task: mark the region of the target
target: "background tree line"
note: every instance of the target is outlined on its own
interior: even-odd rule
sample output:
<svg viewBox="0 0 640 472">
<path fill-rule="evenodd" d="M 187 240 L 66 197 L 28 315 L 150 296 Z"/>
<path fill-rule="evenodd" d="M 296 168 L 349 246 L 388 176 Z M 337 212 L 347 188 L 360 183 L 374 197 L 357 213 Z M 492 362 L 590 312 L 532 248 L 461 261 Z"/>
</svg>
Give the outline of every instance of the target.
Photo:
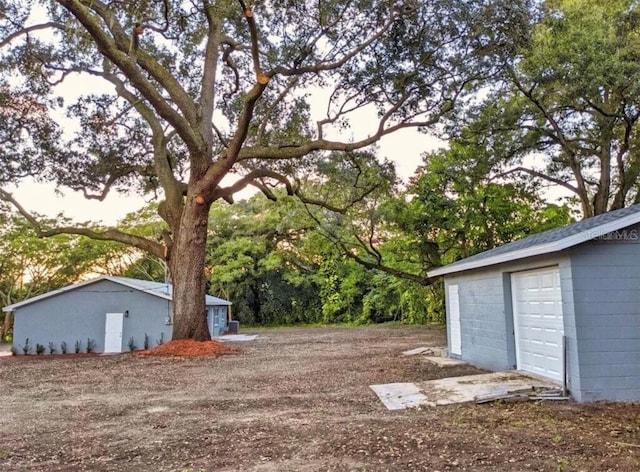
<svg viewBox="0 0 640 472">
<path fill-rule="evenodd" d="M 283 194 L 274 203 L 258 195 L 231 205 L 223 202 L 212 205 L 210 218 L 215 221 L 208 234 L 206 273 L 210 293 L 233 301 L 233 316 L 244 324 L 259 325 L 326 323 L 376 323 L 390 321 L 410 323 L 442 323 L 444 319 L 442 286 L 426 278 L 426 272 L 432 268 L 532 233 L 567 223 L 571 218 L 568 207 L 548 204 L 537 193 L 539 189 L 528 181 L 492 184 L 480 170 L 475 177 L 462 171 L 467 165 L 459 147 L 453 146 L 448 150 L 425 155 L 425 161 L 406 190 L 398 185 L 387 186 L 365 202 L 352 207 L 338 218 L 329 212 L 322 214 L 315 208 Z M 61 235 L 51 238 L 39 238 L 25 219 L 15 215 L 1 221 L 0 294 L 5 305 L 97 275 L 118 275 L 163 281 L 169 274 L 162 259 L 117 243 L 98 241 L 82 236 Z M 157 214 L 157 204 L 152 204 L 122 219 L 118 228 L 158 239 L 166 228 Z"/>
</svg>

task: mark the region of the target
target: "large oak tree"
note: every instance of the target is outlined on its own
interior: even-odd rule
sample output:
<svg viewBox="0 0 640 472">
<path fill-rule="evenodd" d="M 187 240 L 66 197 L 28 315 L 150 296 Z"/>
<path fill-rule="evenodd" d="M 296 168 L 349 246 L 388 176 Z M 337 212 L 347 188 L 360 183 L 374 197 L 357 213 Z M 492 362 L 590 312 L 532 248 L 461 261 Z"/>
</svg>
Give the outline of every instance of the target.
<svg viewBox="0 0 640 472">
<path fill-rule="evenodd" d="M 353 152 L 370 147 L 387 134 L 408 127 L 428 129 L 460 103 L 475 83 L 492 74 L 496 49 L 510 47 L 509 35 L 527 15 L 527 6 L 512 1 L 410 0 L 330 0 L 296 1 L 274 0 L 112 1 L 106 0 L 0 1 L 1 84 L 8 96 L 26 96 L 39 111 L 25 114 L 33 122 L 44 121 L 43 132 L 57 137 L 34 150 L 32 144 L 39 135 L 28 128 L 12 135 L 0 152 L 9 150 L 14 163 L 30 157 L 38 165 L 23 170 L 85 193 L 85 197 L 102 200 L 113 190 L 156 194 L 162 201 L 158 211 L 168 227 L 163 239 L 156 240 L 114 229 L 102 231 L 71 227 L 53 228 L 40 223 L 5 190 L 0 195 L 18 207 L 43 236 L 67 232 L 123 242 L 167 259 L 174 285 L 174 338 L 205 339 L 209 337 L 204 306 L 205 280 L 204 265 L 210 204 L 220 199 L 232 203 L 235 194 L 251 184 L 272 199 L 277 185 L 302 199 L 338 211 L 367 196 L 375 184 L 362 185 L 357 167 L 375 165 L 351 158 Z M 342 160 L 355 178 L 351 191 L 318 199 L 304 194 L 305 181 L 331 186 L 332 176 L 322 174 L 328 160 Z M 64 86 L 90 83 L 94 91 L 69 98 Z M 365 117 L 373 122 L 361 136 L 348 128 Z M 64 133 L 49 124 L 64 111 L 67 115 Z M 322 117 L 313 116 L 318 100 L 324 100 Z M 4 110 L 3 117 L 9 120 L 16 113 Z"/>
<path fill-rule="evenodd" d="M 468 135 L 463 138 L 491 146 L 497 170 L 502 166 L 505 175 L 517 173 L 562 188 L 576 199 L 585 218 L 640 202 L 640 5 L 635 0 L 547 0 L 542 2 L 538 20 L 524 44 L 513 58 L 514 67 L 506 68 L 502 80 L 496 80 L 479 113 L 470 115 L 475 122 L 467 130 L 475 129 L 475 137 Z"/>
</svg>

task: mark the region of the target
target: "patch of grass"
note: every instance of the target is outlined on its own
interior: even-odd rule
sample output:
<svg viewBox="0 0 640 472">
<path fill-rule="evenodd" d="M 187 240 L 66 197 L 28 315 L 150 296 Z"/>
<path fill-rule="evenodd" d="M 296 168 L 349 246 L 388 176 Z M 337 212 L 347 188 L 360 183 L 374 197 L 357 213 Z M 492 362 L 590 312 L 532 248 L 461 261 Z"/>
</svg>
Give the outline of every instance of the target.
<svg viewBox="0 0 640 472">
<path fill-rule="evenodd" d="M 557 472 L 563 472 L 567 470 L 568 470 L 569 463 L 567 459 L 563 458 L 558 458 L 557 461 Z"/>
</svg>

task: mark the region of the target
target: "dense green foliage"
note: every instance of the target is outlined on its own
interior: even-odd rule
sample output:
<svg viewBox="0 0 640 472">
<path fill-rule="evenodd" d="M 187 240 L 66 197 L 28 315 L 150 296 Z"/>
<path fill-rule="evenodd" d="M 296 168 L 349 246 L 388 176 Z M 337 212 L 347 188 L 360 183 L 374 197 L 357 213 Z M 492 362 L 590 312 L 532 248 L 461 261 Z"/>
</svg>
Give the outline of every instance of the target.
<svg viewBox="0 0 640 472">
<path fill-rule="evenodd" d="M 261 197 L 257 196 L 232 206 L 214 205 L 211 216 L 219 222 L 209 239 L 209 277 L 212 293 L 228 298 L 234 302 L 234 314 L 241 322 L 254 324 L 329 323 L 363 323 L 399 320 L 410 322 L 422 322 L 438 319 L 428 313 L 428 289 L 417 283 L 401 279 L 382 272 L 368 270 L 342 253 L 310 216 L 306 208 L 297 200 L 283 197 L 275 204 L 267 205 Z"/>
<path fill-rule="evenodd" d="M 640 7 L 636 0 L 545 0 L 526 40 L 512 57 L 513 65 L 504 69 L 488 87 L 486 97 L 480 106 L 463 117 L 475 134 L 475 141 L 489 143 L 495 172 L 515 173 L 559 187 L 574 197 L 585 218 L 640 202 Z"/>
</svg>

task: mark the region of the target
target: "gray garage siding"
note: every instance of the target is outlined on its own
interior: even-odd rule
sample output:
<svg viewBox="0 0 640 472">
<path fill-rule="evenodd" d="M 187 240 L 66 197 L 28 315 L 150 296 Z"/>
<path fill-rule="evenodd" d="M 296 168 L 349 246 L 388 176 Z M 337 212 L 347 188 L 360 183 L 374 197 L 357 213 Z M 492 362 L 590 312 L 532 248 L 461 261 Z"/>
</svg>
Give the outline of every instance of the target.
<svg viewBox="0 0 640 472">
<path fill-rule="evenodd" d="M 462 347 L 461 359 L 466 360 L 473 359 L 473 364 L 486 369 L 499 370 L 511 368 L 508 363 L 507 342 L 505 335 L 505 314 L 502 308 L 504 293 L 501 272 L 494 271 L 489 273 L 477 274 L 466 274 L 448 278 L 446 282 L 447 286 L 457 284 L 459 297 Z M 452 306 L 447 299 L 447 306 Z M 450 313 L 446 313 L 449 321 Z M 448 288 L 444 293 L 449 294 Z"/>
<path fill-rule="evenodd" d="M 567 349 L 569 369 L 569 388 L 580 389 L 578 354 L 572 292 L 572 270 L 569 257 L 563 254 L 553 256 L 543 256 L 531 258 L 524 261 L 501 264 L 488 268 L 466 271 L 448 276 L 445 281 L 446 286 L 458 284 L 461 320 L 462 353 L 460 358 L 482 368 L 493 370 L 515 369 L 516 365 L 515 341 L 513 322 L 513 308 L 511 296 L 511 273 L 553 266 L 559 266 L 563 304 L 564 333 L 567 338 Z M 447 309 L 447 323 L 450 315 Z M 448 341 L 451 346 L 450 332 Z"/>
<path fill-rule="evenodd" d="M 617 400 L 624 401 L 637 399 L 640 382 L 640 242 L 636 237 L 625 240 L 607 239 L 591 241 L 571 250 L 577 316 L 576 325 L 582 382 L 580 390 L 573 393 L 578 401 Z M 627 230 L 627 235 L 640 234 L 640 225 Z"/>
<path fill-rule="evenodd" d="M 164 340 L 171 339 L 171 325 L 165 325 L 167 313 L 170 313 L 170 302 L 109 281 L 105 280 L 66 292 L 23 306 L 16 310 L 14 330 L 14 345 L 18 347 L 23 346 L 27 337 L 34 353 L 37 342 L 48 348 L 49 342 L 53 342 L 59 353 L 61 341 L 66 341 L 69 352 L 73 352 L 76 340 L 81 341 L 83 350 L 86 349 L 87 337 L 95 340 L 97 352 L 103 352 L 104 345 L 105 314 L 109 312 L 122 312 L 129 309 L 129 316 L 123 320 L 123 349 L 127 350 L 128 341 L 133 333 L 148 333 L 152 344 L 164 333 Z M 144 334 L 139 334 L 135 340 L 137 347 L 143 347 Z M 95 292 L 103 292 L 110 296 L 97 297 Z"/>
</svg>

